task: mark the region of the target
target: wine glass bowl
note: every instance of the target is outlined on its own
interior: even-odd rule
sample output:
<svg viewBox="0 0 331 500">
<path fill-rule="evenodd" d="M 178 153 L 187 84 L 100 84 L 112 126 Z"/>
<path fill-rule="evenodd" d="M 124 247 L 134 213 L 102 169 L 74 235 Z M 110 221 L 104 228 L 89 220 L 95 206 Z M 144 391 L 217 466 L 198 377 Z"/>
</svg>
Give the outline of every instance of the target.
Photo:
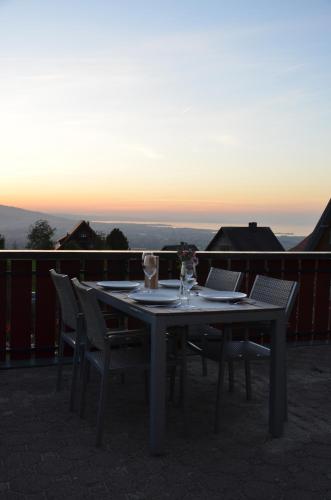
<svg viewBox="0 0 331 500">
<path fill-rule="evenodd" d="M 183 263 L 183 272 L 184 270 L 183 279 L 184 294 L 183 297 L 183 305 L 187 307 L 192 307 L 194 306 L 190 306 L 190 293 L 192 288 L 196 283 L 196 281 L 194 275 L 194 266 L 191 260 Z"/>
<path fill-rule="evenodd" d="M 152 277 L 156 274 L 157 269 L 157 265 L 155 256 L 151 253 L 144 252 L 142 256 L 142 264 L 144 273 L 149 283 L 149 287 L 148 290 L 150 294 L 151 292 L 151 281 Z"/>
</svg>

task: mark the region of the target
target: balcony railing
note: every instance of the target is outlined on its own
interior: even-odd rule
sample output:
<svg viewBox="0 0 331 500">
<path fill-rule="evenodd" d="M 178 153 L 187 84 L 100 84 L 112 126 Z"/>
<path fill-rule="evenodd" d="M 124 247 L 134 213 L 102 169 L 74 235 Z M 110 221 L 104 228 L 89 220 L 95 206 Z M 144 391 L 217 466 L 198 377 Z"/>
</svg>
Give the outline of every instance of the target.
<svg viewBox="0 0 331 500">
<path fill-rule="evenodd" d="M 54 359 L 57 353 L 58 309 L 54 288 L 49 275 L 49 269 L 54 268 L 61 272 L 87 280 L 122 279 L 142 279 L 141 252 L 135 251 L 11 251 L 2 250 L 0 254 L 0 363 L 4 366 L 12 366 L 19 362 L 34 364 L 42 360 Z M 203 285 L 210 266 L 239 270 L 245 273 L 242 290 L 248 292 L 257 273 L 280 278 L 298 281 L 300 285 L 299 294 L 288 326 L 287 337 L 290 342 L 312 342 L 320 341 L 328 343 L 330 339 L 331 317 L 330 302 L 331 252 L 199 252 L 198 280 Z M 160 279 L 177 278 L 179 273 L 176 252 L 155 252 L 160 258 Z"/>
</svg>

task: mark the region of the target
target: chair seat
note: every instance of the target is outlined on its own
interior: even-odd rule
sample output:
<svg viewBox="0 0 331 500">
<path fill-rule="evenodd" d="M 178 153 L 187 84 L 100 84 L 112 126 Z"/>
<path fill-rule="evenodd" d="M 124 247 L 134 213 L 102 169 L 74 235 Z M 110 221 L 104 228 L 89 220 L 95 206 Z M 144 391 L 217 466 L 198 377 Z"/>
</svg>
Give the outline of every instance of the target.
<svg viewBox="0 0 331 500">
<path fill-rule="evenodd" d="M 76 339 L 77 333 L 76 331 L 70 332 L 63 332 L 62 330 L 61 334 L 65 342 L 74 348 L 76 344 Z"/>
<path fill-rule="evenodd" d="M 225 358 L 227 361 L 231 361 L 247 359 L 248 360 L 265 359 L 270 357 L 270 350 L 266 347 L 251 341 L 230 341 L 226 343 L 226 347 Z M 219 360 L 219 357 L 221 345 L 221 341 L 212 341 L 207 344 L 204 354 L 207 358 L 217 361 Z"/>
<path fill-rule="evenodd" d="M 270 357 L 270 349 L 264 346 L 251 341 L 231 341 L 226 344 L 226 358 L 233 359 L 237 358 L 254 359 L 262 358 L 265 359 Z"/>
<path fill-rule="evenodd" d="M 222 339 L 223 335 L 222 331 L 219 329 L 210 325 L 206 324 L 204 325 L 192 325 L 189 329 L 188 340 L 197 340 L 202 339 L 202 336 L 205 335 L 209 336 L 213 338 Z"/>
<path fill-rule="evenodd" d="M 214 341 L 215 340 L 222 340 L 223 338 L 223 331 L 218 328 L 214 327 L 210 325 L 203 325 L 202 330 L 203 335 L 207 337 L 208 341 L 210 339 Z"/>
<path fill-rule="evenodd" d="M 109 371 L 124 371 L 148 368 L 149 364 L 148 354 L 146 350 L 139 347 L 131 347 L 129 348 L 124 348 L 112 349 L 109 367 Z M 85 357 L 101 372 L 103 372 L 104 362 L 104 352 L 100 351 L 89 351 L 85 353 Z"/>
</svg>

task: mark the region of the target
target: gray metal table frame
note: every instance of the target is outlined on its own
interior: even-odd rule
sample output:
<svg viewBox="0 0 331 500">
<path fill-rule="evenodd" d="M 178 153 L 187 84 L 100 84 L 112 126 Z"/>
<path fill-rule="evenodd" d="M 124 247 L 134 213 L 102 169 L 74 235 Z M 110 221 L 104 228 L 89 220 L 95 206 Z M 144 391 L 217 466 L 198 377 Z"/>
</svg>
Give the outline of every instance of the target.
<svg viewBox="0 0 331 500">
<path fill-rule="evenodd" d="M 215 304 L 215 311 L 209 306 L 208 310 L 203 310 L 203 304 L 201 300 L 201 308 L 191 309 L 150 308 L 132 301 L 124 294 L 114 293 L 97 286 L 95 282 L 87 282 L 85 283 L 95 289 L 99 300 L 130 316 L 141 320 L 149 325 L 151 338 L 150 409 L 150 450 L 153 455 L 159 455 L 164 452 L 165 438 L 166 372 L 166 332 L 168 327 L 218 323 L 227 324 L 266 321 L 271 321 L 271 349 L 269 391 L 269 432 L 274 437 L 281 437 L 283 433 L 284 422 L 286 418 L 285 400 L 286 396 L 286 329 L 285 310 L 273 305 L 257 302 L 253 304 L 222 306 L 221 311 Z"/>
</svg>

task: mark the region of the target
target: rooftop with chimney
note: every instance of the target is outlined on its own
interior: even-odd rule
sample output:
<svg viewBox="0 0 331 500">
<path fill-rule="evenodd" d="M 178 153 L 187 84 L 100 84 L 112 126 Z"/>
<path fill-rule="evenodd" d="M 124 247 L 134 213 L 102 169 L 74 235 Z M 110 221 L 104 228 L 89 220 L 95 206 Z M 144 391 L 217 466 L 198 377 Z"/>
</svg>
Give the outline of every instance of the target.
<svg viewBox="0 0 331 500">
<path fill-rule="evenodd" d="M 248 226 L 242 227 L 228 226 L 221 227 L 214 237 L 208 245 L 205 251 L 284 251 L 283 247 L 271 229 L 267 227 L 258 226 L 257 222 L 249 222 Z"/>
</svg>

